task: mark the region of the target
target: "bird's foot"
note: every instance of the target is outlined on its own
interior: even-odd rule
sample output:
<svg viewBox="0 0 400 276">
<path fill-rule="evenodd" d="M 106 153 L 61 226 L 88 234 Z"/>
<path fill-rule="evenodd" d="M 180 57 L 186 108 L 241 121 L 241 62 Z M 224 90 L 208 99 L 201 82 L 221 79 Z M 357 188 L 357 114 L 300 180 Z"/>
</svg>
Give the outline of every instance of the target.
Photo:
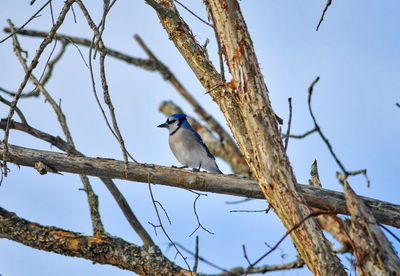
<svg viewBox="0 0 400 276">
<path fill-rule="evenodd" d="M 192 171 L 196 172 L 200 172 L 200 169 L 197 168 L 193 168 Z"/>
</svg>

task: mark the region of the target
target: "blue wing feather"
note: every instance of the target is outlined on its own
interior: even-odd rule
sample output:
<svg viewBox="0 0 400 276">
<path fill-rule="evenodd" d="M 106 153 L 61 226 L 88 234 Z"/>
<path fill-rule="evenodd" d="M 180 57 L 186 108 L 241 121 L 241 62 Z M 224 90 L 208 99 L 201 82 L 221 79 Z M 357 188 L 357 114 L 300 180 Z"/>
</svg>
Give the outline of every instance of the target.
<svg viewBox="0 0 400 276">
<path fill-rule="evenodd" d="M 215 159 L 215 158 L 209 150 L 208 148 L 203 141 L 201 137 L 191 126 L 186 120 L 184 123 L 184 126 L 192 131 L 197 141 L 202 145 L 206 152 L 208 156 L 209 157 L 213 159 Z"/>
</svg>

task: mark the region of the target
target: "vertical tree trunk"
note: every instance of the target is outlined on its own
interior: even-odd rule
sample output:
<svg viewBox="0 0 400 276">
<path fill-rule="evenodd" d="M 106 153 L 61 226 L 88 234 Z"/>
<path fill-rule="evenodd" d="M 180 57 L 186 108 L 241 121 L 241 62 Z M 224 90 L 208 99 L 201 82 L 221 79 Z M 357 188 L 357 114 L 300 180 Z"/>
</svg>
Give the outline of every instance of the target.
<svg viewBox="0 0 400 276">
<path fill-rule="evenodd" d="M 297 183 L 286 155 L 283 149 L 275 115 L 271 107 L 268 97 L 268 92 L 261 73 L 251 40 L 237 1 L 231 0 L 209 1 L 207 4 L 212 14 L 216 30 L 233 79 L 229 84 L 225 84 L 193 36 L 189 27 L 180 16 L 172 0 L 146 0 L 155 9 L 167 33 L 205 88 L 219 105 L 246 160 L 267 199 L 288 230 L 311 213 L 298 190 Z M 312 218 L 307 220 L 296 230 L 292 232 L 291 236 L 297 248 L 310 270 L 316 275 L 346 275 L 342 265 L 325 238 L 316 220 Z"/>
</svg>

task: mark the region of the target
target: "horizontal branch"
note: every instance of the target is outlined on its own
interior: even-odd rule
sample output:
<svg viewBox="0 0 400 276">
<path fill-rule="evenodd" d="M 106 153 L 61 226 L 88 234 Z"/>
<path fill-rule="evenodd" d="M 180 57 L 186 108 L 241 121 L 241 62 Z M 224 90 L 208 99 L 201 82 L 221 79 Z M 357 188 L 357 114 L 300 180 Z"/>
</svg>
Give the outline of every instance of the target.
<svg viewBox="0 0 400 276">
<path fill-rule="evenodd" d="M 116 50 L 104 47 L 104 49 L 108 55 L 117 58 L 126 62 L 140 67 L 147 70 L 153 71 L 157 71 L 157 64 L 155 61 L 146 59 L 136 58 L 122 53 Z M 88 39 L 70 36 L 56 33 L 53 39 L 59 40 L 63 40 L 70 43 L 90 47 L 92 42 Z M 19 30 L 17 34 L 34 37 L 46 37 L 48 33 L 34 30 L 29 30 L 23 29 L 25 30 Z M 11 32 L 11 28 L 5 27 L 3 30 L 4 32 L 9 33 Z"/>
<path fill-rule="evenodd" d="M 190 275 L 190 273 L 182 269 L 164 257 L 158 247 L 154 246 L 148 247 L 144 246 L 142 247 L 129 243 L 122 239 L 105 235 L 97 236 L 85 236 L 79 233 L 73 232 L 50 226 L 45 226 L 22 219 L 15 214 L 0 207 L 0 228 L 1 238 L 6 238 L 23 244 L 33 248 L 73 257 L 79 257 L 87 259 L 99 264 L 109 264 L 124 269 L 136 272 L 141 275 Z"/>
<path fill-rule="evenodd" d="M 264 197 L 257 183 L 252 179 L 240 177 L 232 175 L 221 175 L 202 172 L 194 172 L 186 170 L 150 164 L 141 164 L 129 163 L 127 174 L 125 169 L 124 162 L 111 159 L 99 158 L 75 157 L 49 151 L 36 150 L 10 145 L 6 157 L 7 162 L 25 166 L 34 167 L 36 162 L 41 161 L 53 170 L 77 174 L 83 174 L 92 176 L 112 178 L 148 183 L 149 178 L 152 183 L 181 188 L 191 189 L 200 191 L 231 195 L 250 198 L 263 199 Z M 302 193 L 306 201 L 312 208 L 316 208 L 322 210 L 330 210 L 342 214 L 349 214 L 345 202 L 343 193 L 306 185 L 299 185 Z M 368 206 L 372 209 L 374 215 L 379 223 L 385 224 L 400 228 L 400 206 L 387 202 L 365 197 L 360 197 L 364 202 Z M 0 144 L 0 154 L 4 153 L 4 145 Z"/>
</svg>

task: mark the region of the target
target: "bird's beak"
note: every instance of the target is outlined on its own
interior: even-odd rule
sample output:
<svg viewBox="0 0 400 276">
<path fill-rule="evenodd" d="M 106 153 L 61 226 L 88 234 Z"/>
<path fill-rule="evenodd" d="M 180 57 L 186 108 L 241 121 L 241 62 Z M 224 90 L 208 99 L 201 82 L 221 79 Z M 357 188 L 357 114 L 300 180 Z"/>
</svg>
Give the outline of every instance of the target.
<svg viewBox="0 0 400 276">
<path fill-rule="evenodd" d="M 166 123 L 164 123 L 157 126 L 158 127 L 163 128 L 167 128 L 168 126 L 168 124 Z"/>
</svg>

